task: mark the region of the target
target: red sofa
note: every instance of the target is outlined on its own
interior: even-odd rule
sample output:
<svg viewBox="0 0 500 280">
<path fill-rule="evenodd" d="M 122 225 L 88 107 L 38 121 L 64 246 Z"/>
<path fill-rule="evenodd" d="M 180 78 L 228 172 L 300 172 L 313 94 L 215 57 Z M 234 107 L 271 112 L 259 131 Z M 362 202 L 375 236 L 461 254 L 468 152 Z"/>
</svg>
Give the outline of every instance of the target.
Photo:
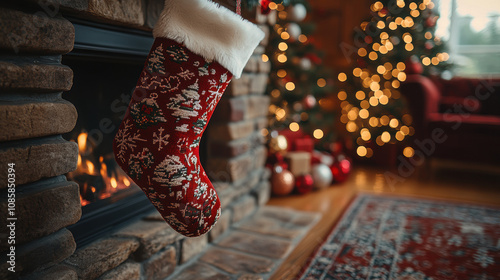
<svg viewBox="0 0 500 280">
<path fill-rule="evenodd" d="M 434 77 L 429 78 L 418 74 L 410 74 L 401 86 L 401 93 L 406 97 L 409 108 L 413 118 L 413 124 L 415 128 L 414 149 L 419 149 L 428 157 L 432 157 L 488 163 L 500 165 L 500 79 L 482 79 L 454 78 L 450 80 L 444 80 Z"/>
</svg>

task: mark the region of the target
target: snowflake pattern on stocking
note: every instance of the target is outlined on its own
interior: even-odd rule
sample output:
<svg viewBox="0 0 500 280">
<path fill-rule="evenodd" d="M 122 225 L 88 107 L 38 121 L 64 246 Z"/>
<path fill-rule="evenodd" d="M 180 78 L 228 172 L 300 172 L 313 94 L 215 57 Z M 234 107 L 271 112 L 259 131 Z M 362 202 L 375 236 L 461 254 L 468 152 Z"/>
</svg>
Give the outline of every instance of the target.
<svg viewBox="0 0 500 280">
<path fill-rule="evenodd" d="M 161 127 L 158 130 L 158 135 L 157 132 L 155 132 L 153 134 L 153 144 L 159 143 L 158 144 L 158 151 L 161 151 L 163 147 L 167 145 L 168 143 L 167 139 L 171 136 L 167 134 L 163 135 L 164 129 L 165 128 Z"/>
<path fill-rule="evenodd" d="M 137 146 L 137 141 L 147 141 L 144 139 L 142 139 L 140 134 L 138 133 L 131 135 L 130 131 L 132 126 L 128 119 L 124 121 L 123 129 L 120 129 L 115 137 L 115 141 L 118 151 L 114 151 L 116 152 L 116 157 L 123 162 L 125 162 L 125 153 L 129 148 L 132 152 Z"/>
</svg>

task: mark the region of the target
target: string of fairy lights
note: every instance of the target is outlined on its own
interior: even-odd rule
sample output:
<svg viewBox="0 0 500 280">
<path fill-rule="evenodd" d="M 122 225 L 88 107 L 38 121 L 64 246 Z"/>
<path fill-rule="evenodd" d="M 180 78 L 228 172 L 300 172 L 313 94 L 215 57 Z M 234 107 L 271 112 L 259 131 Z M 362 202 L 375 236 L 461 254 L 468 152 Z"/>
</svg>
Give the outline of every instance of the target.
<svg viewBox="0 0 500 280">
<path fill-rule="evenodd" d="M 270 90 L 270 96 L 273 99 L 269 108 L 269 112 L 273 116 L 270 122 L 270 128 L 280 127 L 275 123 L 285 124 L 293 132 L 299 131 L 310 118 L 309 112 L 303 111 L 303 100 L 290 103 L 283 96 L 289 94 L 302 95 L 298 91 L 297 78 L 293 76 L 295 69 L 288 68 L 291 61 L 295 65 L 311 65 L 307 58 L 299 57 L 294 57 L 289 54 L 290 48 L 290 44 L 295 44 L 298 42 L 302 44 L 306 44 L 310 41 L 306 35 L 301 33 L 300 29 L 296 30 L 289 19 L 290 8 L 280 3 L 271 2 L 268 7 L 272 10 L 276 10 L 279 21 L 272 26 L 273 31 L 278 35 L 277 49 L 271 54 L 262 54 L 262 60 L 266 62 L 272 59 L 274 72 L 273 74 L 278 80 L 278 86 Z M 327 101 L 322 99 L 316 100 L 310 92 L 306 97 L 311 107 L 324 105 Z M 312 128 L 312 136 L 316 139 L 322 139 L 325 135 L 325 131 L 320 128 Z M 328 85 L 326 79 L 321 77 L 315 80 L 317 88 L 324 88 Z M 265 128 L 261 131 L 264 136 L 269 135 L 269 130 Z"/>
<path fill-rule="evenodd" d="M 401 51 L 402 43 L 408 57 L 413 54 L 417 56 L 424 66 L 438 65 L 449 60 L 449 55 L 445 52 L 440 52 L 431 57 L 424 54 L 417 54 L 413 37 L 421 34 L 416 27 L 416 20 L 420 25 L 423 18 L 419 18 L 423 13 L 434 8 L 434 3 L 430 0 L 425 0 L 421 2 L 397 0 L 396 5 L 400 8 L 409 8 L 409 15 L 404 17 L 391 15 L 381 2 L 376 2 L 369 7 L 375 15 L 370 22 L 364 22 L 359 26 L 364 32 L 370 24 L 378 29 L 378 38 L 369 36 L 365 37 L 366 45 L 356 50 L 359 57 L 369 62 L 366 67 L 357 67 L 353 69 L 351 79 L 356 81 L 362 87 L 347 89 L 342 89 L 338 92 L 337 96 L 340 101 L 341 112 L 340 121 L 344 124 L 347 131 L 354 135 L 357 146 L 356 152 L 359 157 L 372 157 L 376 146 L 368 145 L 374 141 L 379 146 L 391 143 L 402 142 L 415 133 L 411 115 L 405 111 L 399 116 L 386 110 L 388 106 L 393 105 L 402 97 L 398 89 L 407 78 L 405 61 L 397 61 L 398 55 L 395 61 L 388 61 L 387 56 L 396 51 Z M 441 40 L 428 31 L 422 36 L 426 39 L 440 45 Z M 408 145 L 403 150 L 403 156 L 410 157 L 414 156 L 414 149 Z M 342 84 L 350 79 L 346 73 L 338 73 L 338 79 Z M 438 16 L 430 15 L 430 20 L 435 23 Z M 401 102 L 396 106 L 401 106 Z"/>
</svg>

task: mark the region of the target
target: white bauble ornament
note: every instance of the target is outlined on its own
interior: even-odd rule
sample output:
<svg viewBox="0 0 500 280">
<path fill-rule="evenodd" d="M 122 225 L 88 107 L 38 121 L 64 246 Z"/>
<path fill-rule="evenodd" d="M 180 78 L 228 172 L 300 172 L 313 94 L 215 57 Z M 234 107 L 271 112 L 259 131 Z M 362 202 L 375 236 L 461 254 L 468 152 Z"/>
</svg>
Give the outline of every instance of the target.
<svg viewBox="0 0 500 280">
<path fill-rule="evenodd" d="M 310 70 L 312 66 L 311 60 L 307 58 L 302 58 L 300 61 L 300 65 L 302 69 L 306 70 Z"/>
<path fill-rule="evenodd" d="M 313 178 L 313 182 L 315 190 L 316 189 L 324 189 L 330 186 L 333 179 L 333 176 L 331 170 L 327 165 L 323 164 L 320 163 L 320 164 L 313 165 L 311 174 Z"/>
<path fill-rule="evenodd" d="M 292 39 L 297 40 L 299 36 L 300 36 L 302 32 L 300 26 L 296 23 L 288 23 L 286 26 L 286 30 L 289 34 Z"/>
<path fill-rule="evenodd" d="M 305 19 L 306 15 L 307 15 L 307 11 L 304 5 L 299 3 L 290 7 L 288 10 L 288 19 L 292 21 L 296 21 L 299 22 Z"/>
</svg>

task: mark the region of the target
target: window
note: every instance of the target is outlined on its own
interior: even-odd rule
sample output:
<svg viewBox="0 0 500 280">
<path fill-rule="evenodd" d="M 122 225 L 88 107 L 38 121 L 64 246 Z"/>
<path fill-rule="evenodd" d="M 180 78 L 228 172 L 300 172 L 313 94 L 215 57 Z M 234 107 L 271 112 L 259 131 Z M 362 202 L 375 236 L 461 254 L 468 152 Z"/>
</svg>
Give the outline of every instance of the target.
<svg viewBox="0 0 500 280">
<path fill-rule="evenodd" d="M 435 0 L 439 12 L 441 16 L 437 24 L 436 36 L 443 38 L 447 42 L 451 58 L 455 65 L 454 74 L 458 76 L 475 77 L 490 75 L 500 76 L 500 2 L 497 0 Z"/>
</svg>

